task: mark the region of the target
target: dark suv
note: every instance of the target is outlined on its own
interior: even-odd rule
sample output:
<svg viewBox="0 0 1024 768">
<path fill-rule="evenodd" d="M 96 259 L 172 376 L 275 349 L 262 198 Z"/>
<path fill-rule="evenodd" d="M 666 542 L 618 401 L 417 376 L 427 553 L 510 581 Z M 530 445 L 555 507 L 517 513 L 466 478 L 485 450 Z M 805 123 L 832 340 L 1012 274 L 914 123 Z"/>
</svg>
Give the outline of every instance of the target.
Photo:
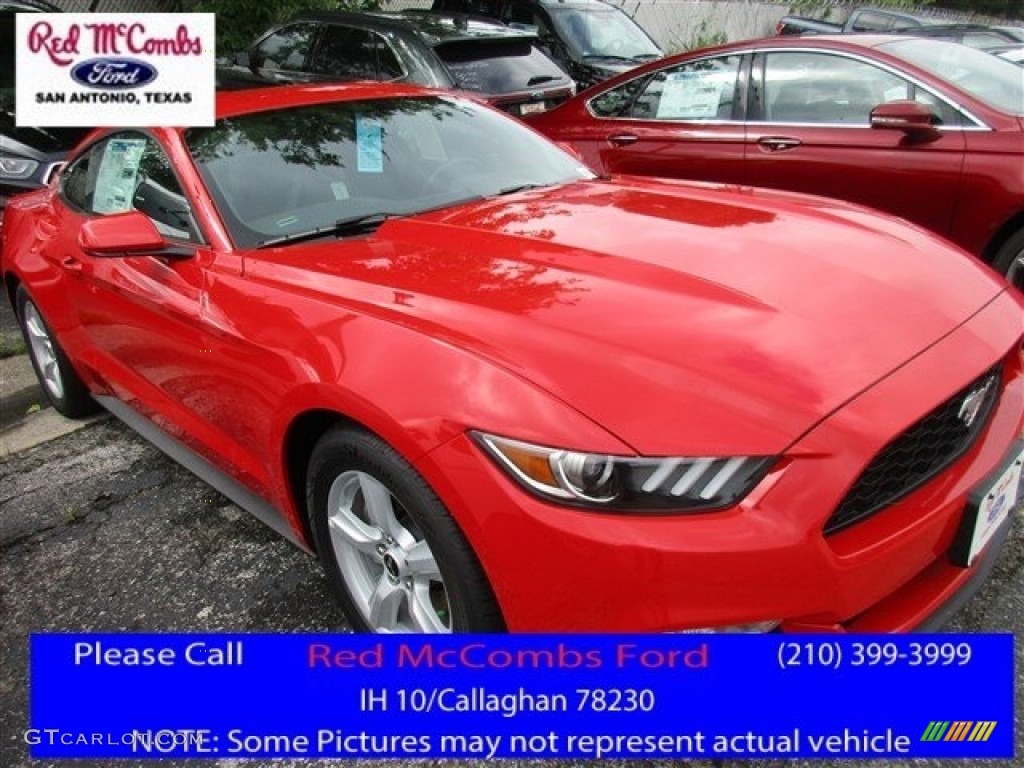
<svg viewBox="0 0 1024 768">
<path fill-rule="evenodd" d="M 590 86 L 645 62 L 662 57 L 663 52 L 640 26 L 618 8 L 597 0 L 433 0 L 433 9 L 470 14 L 499 20 L 511 26 L 536 32 L 544 48 L 561 67 L 573 77 L 580 89 Z"/>
<path fill-rule="evenodd" d="M 59 167 L 67 151 L 74 147 L 91 129 L 87 128 L 47 128 L 17 127 L 15 119 L 15 14 L 30 12 L 61 12 L 55 6 L 34 0 L 0 0 L 0 213 L 5 206 L 7 198 L 17 193 L 44 186 Z"/>
<path fill-rule="evenodd" d="M 510 28 L 496 22 L 472 19 L 466 16 L 409 11 L 400 14 L 327 12 L 303 15 L 263 35 L 253 45 L 217 67 L 218 88 L 239 88 L 259 85 L 342 80 L 404 81 L 427 86 L 473 92 L 512 115 L 523 115 L 542 111 L 563 102 L 575 92 L 572 80 L 536 46 L 535 34 Z"/>
</svg>

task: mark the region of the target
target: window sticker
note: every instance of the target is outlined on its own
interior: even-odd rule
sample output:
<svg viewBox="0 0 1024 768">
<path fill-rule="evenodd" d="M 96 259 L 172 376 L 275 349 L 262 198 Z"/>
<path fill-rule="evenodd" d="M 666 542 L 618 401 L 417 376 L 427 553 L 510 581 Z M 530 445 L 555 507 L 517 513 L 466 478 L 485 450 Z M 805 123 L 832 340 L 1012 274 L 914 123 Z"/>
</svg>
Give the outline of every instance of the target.
<svg viewBox="0 0 1024 768">
<path fill-rule="evenodd" d="M 138 171 L 147 142 L 146 138 L 120 139 L 114 138 L 107 143 L 97 175 L 93 206 L 93 212 L 103 214 L 118 213 L 131 210 L 133 197 L 138 180 Z"/>
<path fill-rule="evenodd" d="M 350 196 L 347 185 L 342 181 L 337 181 L 330 184 L 333 196 L 338 201 L 348 200 Z"/>
<path fill-rule="evenodd" d="M 361 173 L 383 173 L 382 125 L 379 119 L 357 115 L 356 122 L 357 169 Z"/>
<path fill-rule="evenodd" d="M 725 81 L 719 77 L 709 75 L 705 72 L 676 72 L 668 75 L 664 84 L 656 115 L 657 119 L 698 119 L 716 117 Z"/>
</svg>

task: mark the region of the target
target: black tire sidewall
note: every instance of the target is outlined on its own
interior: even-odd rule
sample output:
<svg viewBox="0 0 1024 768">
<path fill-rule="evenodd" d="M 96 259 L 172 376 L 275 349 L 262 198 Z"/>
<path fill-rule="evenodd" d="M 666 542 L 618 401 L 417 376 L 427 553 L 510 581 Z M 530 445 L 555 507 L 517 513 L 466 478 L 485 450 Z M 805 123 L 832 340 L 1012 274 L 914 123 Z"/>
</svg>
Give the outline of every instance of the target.
<svg viewBox="0 0 1024 768">
<path fill-rule="evenodd" d="M 1008 277 L 1008 273 L 1013 259 L 1017 258 L 1024 250 L 1024 228 L 1014 234 L 1000 247 L 992 261 L 992 267 L 1002 275 Z M 1020 290 L 1024 291 L 1024 285 L 1016 285 Z M 1019 283 L 1022 278 L 1017 278 Z"/>
<path fill-rule="evenodd" d="M 45 396 L 57 411 L 66 417 L 75 418 L 91 414 L 98 410 L 98 405 L 92 398 L 87 388 L 74 370 L 69 360 L 38 305 L 23 286 L 19 286 L 16 293 L 16 302 L 17 318 L 27 349 L 27 353 Z M 25 308 L 30 302 L 44 327 L 54 351 L 63 387 L 63 397 L 56 397 L 45 383 L 44 374 L 36 357 L 25 318 Z"/>
<path fill-rule="evenodd" d="M 373 631 L 362 616 L 349 591 L 341 572 L 331 540 L 327 522 L 327 499 L 331 485 L 341 473 L 351 470 L 364 472 L 382 483 L 416 522 L 433 554 L 443 578 L 448 598 L 452 629 L 456 632 L 492 632 L 505 630 L 494 595 L 478 561 L 461 531 L 443 504 L 419 473 L 386 443 L 374 435 L 357 428 L 340 427 L 331 430 L 321 439 L 314 450 L 307 477 L 307 504 L 315 547 L 331 585 L 354 629 L 361 632 Z"/>
</svg>

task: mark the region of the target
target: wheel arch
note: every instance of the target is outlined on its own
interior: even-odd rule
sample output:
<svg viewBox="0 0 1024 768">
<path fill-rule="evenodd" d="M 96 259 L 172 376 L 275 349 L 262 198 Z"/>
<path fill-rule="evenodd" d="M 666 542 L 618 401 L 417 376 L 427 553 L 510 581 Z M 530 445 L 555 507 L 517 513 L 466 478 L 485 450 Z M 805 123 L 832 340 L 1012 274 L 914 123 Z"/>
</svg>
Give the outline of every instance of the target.
<svg viewBox="0 0 1024 768">
<path fill-rule="evenodd" d="M 315 554 L 316 548 L 306 502 L 306 488 L 310 461 L 315 447 L 324 434 L 336 426 L 356 426 L 370 432 L 364 425 L 338 411 L 325 408 L 317 408 L 297 414 L 285 430 L 283 446 L 283 456 L 286 491 L 297 513 L 303 539 Z"/>
<path fill-rule="evenodd" d="M 8 271 L 3 274 L 4 287 L 8 304 L 17 317 L 17 291 L 21 282 L 15 273 Z"/>
<path fill-rule="evenodd" d="M 1024 208 L 1009 218 L 996 232 L 990 240 L 984 251 L 983 259 L 987 264 L 992 265 L 998 252 L 1008 240 L 1014 236 L 1017 232 L 1024 231 Z"/>
</svg>

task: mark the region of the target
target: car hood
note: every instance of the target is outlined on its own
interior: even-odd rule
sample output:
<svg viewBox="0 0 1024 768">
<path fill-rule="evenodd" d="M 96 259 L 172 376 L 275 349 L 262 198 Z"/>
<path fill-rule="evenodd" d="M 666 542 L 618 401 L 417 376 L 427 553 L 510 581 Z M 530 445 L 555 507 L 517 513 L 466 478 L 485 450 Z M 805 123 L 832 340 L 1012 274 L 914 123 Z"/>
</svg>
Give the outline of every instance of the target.
<svg viewBox="0 0 1024 768">
<path fill-rule="evenodd" d="M 777 454 L 824 417 L 966 321 L 1002 291 L 1004 286 L 967 256 L 919 229 L 847 204 L 783 193 L 636 179 L 616 179 L 530 192 L 388 222 L 366 243 L 369 255 L 332 266 L 316 257 L 317 268 L 388 290 L 367 290 L 378 310 L 422 331 L 490 359 L 538 385 L 597 422 L 643 455 Z"/>
</svg>

